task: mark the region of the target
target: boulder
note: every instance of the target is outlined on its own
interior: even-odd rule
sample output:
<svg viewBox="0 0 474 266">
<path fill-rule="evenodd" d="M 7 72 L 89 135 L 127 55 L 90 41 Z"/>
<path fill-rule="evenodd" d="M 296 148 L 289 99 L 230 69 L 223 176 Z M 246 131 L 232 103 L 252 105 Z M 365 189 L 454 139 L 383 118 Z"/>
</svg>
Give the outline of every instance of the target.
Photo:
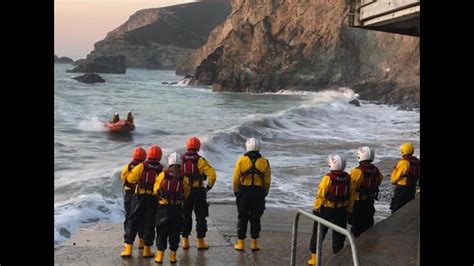
<svg viewBox="0 0 474 266">
<path fill-rule="evenodd" d="M 106 81 L 102 78 L 102 77 L 97 74 L 93 73 L 86 73 L 86 74 L 79 76 L 71 78 L 74 79 L 80 82 L 85 83 L 91 84 L 96 83 L 102 83 Z"/>
<path fill-rule="evenodd" d="M 360 102 L 356 99 L 354 99 L 350 101 L 349 104 L 356 105 L 354 106 L 360 107 Z"/>
</svg>

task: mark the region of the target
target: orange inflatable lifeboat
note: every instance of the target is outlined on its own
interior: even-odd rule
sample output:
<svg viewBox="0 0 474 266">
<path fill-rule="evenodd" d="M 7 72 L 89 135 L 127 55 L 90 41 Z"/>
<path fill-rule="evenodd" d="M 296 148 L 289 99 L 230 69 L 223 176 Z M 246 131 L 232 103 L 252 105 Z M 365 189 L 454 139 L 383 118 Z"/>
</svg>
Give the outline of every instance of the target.
<svg viewBox="0 0 474 266">
<path fill-rule="evenodd" d="M 124 120 L 121 120 L 115 123 L 107 122 L 104 125 L 110 133 L 111 132 L 127 132 L 134 131 L 135 129 L 135 125 L 130 123 L 128 123 Z"/>
</svg>

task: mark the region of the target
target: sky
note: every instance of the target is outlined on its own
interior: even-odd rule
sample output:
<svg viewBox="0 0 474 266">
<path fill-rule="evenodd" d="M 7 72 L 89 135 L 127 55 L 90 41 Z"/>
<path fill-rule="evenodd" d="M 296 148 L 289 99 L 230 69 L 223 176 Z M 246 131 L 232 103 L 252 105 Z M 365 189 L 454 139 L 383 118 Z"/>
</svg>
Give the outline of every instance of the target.
<svg viewBox="0 0 474 266">
<path fill-rule="evenodd" d="M 126 22 L 132 14 L 141 9 L 161 7 L 191 2 L 195 2 L 192 0 L 54 0 L 54 46 L 55 54 L 59 56 L 66 56 L 75 60 L 86 57 L 93 49 L 94 43 L 105 38 L 106 34 Z"/>
</svg>

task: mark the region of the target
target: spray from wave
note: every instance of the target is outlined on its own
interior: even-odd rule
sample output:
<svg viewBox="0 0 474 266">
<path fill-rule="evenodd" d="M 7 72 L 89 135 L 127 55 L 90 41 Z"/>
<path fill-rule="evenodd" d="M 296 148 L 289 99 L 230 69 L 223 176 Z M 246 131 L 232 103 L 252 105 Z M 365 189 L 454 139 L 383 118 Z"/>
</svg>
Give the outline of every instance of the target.
<svg viewBox="0 0 474 266">
<path fill-rule="evenodd" d="M 83 120 L 81 121 L 77 124 L 77 128 L 84 131 L 101 132 L 105 132 L 106 130 L 106 128 L 104 126 L 104 122 L 99 120 L 99 118 L 98 117 L 94 117 L 92 118 L 87 120 Z"/>
</svg>

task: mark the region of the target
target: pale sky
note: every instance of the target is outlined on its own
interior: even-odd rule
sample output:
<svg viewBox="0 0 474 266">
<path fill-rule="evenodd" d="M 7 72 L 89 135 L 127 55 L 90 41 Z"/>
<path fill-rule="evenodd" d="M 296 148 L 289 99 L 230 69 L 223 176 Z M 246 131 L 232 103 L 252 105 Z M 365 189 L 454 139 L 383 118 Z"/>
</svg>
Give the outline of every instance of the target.
<svg viewBox="0 0 474 266">
<path fill-rule="evenodd" d="M 66 56 L 75 60 L 86 57 L 86 55 L 92 51 L 94 43 L 105 38 L 106 34 L 122 24 L 135 12 L 141 9 L 161 7 L 190 2 L 195 2 L 192 0 L 54 0 L 54 46 L 55 54 L 59 56 Z"/>
</svg>

